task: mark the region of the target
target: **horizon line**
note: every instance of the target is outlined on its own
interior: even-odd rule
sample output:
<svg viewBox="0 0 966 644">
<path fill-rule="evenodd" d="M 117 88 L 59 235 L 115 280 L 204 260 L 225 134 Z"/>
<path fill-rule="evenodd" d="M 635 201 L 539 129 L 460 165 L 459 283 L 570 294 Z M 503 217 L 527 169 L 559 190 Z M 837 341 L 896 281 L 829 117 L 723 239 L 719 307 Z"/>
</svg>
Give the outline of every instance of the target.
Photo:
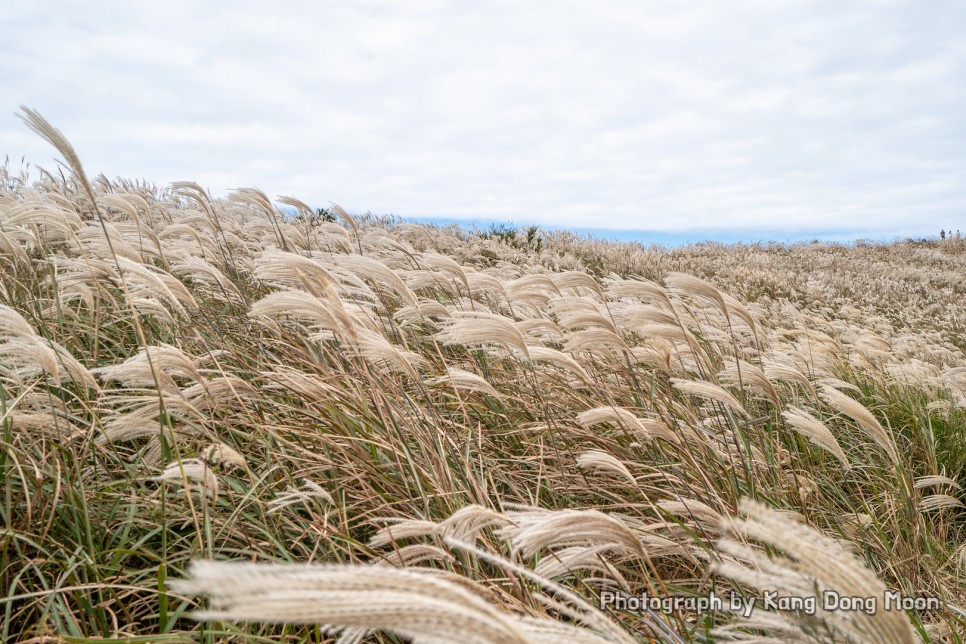
<svg viewBox="0 0 966 644">
<path fill-rule="evenodd" d="M 815 229 L 811 230 L 751 227 L 746 228 L 736 227 L 721 228 L 703 227 L 681 230 L 607 228 L 586 226 L 548 225 L 534 222 L 481 218 L 425 217 L 398 217 L 401 221 L 418 224 L 428 224 L 443 227 L 454 225 L 469 230 L 476 229 L 482 231 L 502 226 L 517 229 L 533 227 L 550 232 L 571 232 L 605 241 L 634 242 L 645 244 L 678 246 L 693 243 L 711 242 L 726 243 L 793 243 L 815 241 L 822 243 L 849 243 L 862 242 L 885 243 L 904 241 L 917 241 L 940 240 L 940 230 L 928 234 L 901 229 L 882 231 L 861 228 Z M 955 235 L 954 230 L 944 231 L 949 235 Z"/>
</svg>

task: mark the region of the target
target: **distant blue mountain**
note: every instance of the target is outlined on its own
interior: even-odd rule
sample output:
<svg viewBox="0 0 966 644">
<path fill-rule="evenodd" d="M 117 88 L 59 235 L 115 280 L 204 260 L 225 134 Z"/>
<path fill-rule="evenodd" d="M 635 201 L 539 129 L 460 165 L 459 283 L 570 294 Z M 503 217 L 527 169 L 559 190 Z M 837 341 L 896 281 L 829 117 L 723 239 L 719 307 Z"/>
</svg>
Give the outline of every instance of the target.
<svg viewBox="0 0 966 644">
<path fill-rule="evenodd" d="M 830 230 L 726 229 L 697 229 L 679 232 L 647 230 L 621 230 L 581 227 L 571 228 L 500 220 L 408 217 L 404 221 L 441 226 L 456 225 L 469 230 L 475 229 L 487 230 L 494 226 L 507 226 L 518 228 L 536 225 L 544 231 L 568 230 L 574 233 L 608 241 L 629 242 L 668 247 L 675 247 L 709 241 L 721 243 L 745 243 L 774 242 L 785 243 L 808 242 L 813 240 L 846 244 L 858 240 L 892 241 L 881 236 L 881 232 L 842 229 Z"/>
</svg>

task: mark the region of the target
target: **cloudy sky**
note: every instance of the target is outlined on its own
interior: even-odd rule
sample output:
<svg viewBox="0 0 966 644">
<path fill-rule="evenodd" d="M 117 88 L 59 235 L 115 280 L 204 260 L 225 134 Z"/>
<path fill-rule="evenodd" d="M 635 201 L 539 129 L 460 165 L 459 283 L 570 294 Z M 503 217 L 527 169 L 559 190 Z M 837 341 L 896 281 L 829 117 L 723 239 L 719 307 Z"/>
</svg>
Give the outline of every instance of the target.
<svg viewBox="0 0 966 644">
<path fill-rule="evenodd" d="M 675 232 L 716 231 L 740 236 L 784 238 L 816 232 L 849 236 L 936 235 L 941 228 L 966 229 L 966 2 L 808 1 L 450 2 L 229 2 L 170 0 L 164 3 L 68 2 L 12 3 L 0 15 L 0 156 L 50 168 L 55 154 L 14 116 L 20 103 L 37 109 L 73 142 L 89 174 L 143 178 L 161 186 L 173 180 L 196 180 L 217 195 L 242 186 L 257 186 L 271 196 L 292 195 L 319 207 L 335 201 L 350 211 L 452 219 L 497 220 L 568 227 Z"/>
</svg>

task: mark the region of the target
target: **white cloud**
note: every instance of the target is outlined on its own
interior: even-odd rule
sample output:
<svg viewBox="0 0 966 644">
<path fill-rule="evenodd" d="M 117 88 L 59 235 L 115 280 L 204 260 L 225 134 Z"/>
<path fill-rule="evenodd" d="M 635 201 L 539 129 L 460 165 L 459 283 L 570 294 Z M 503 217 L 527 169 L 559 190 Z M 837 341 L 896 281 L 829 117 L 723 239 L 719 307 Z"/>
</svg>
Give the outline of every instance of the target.
<svg viewBox="0 0 966 644">
<path fill-rule="evenodd" d="M 959 33 L 966 11 L 961 3 L 831 2 L 532 3 L 224 2 L 144 4 L 54 2 L 20 6 L 0 16 L 3 98 L 0 102 L 0 153 L 50 166 L 52 153 L 12 115 L 21 102 L 39 110 L 71 139 L 89 171 L 156 181 L 196 179 L 217 193 L 248 184 L 322 205 L 333 200 L 352 210 L 418 216 L 508 219 L 554 225 L 620 229 L 870 230 L 890 234 L 935 234 L 939 228 L 961 227 L 966 201 L 965 47 Z"/>
</svg>

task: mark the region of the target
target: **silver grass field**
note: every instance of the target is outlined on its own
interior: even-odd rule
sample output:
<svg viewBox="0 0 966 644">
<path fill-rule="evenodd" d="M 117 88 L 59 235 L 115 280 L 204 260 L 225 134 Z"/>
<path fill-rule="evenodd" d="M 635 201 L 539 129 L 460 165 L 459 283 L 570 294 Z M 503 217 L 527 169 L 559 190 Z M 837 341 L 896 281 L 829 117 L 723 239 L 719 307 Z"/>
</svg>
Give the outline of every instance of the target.
<svg viewBox="0 0 966 644">
<path fill-rule="evenodd" d="M 920 242 L 772 245 L 695 244 L 674 250 L 598 241 L 563 232 L 522 235 L 416 225 L 331 208 L 326 218 L 298 199 L 242 188 L 219 200 L 191 181 L 166 186 L 88 175 L 67 139 L 37 113 L 23 108 L 24 124 L 55 147 L 65 163 L 34 178 L 0 167 L 0 640 L 31 642 L 601 642 L 963 642 L 966 625 L 966 241 L 959 237 Z M 752 611 L 631 610 L 599 601 L 603 592 L 641 598 L 739 596 L 755 603 Z M 829 595 L 876 599 L 875 610 L 848 610 L 824 605 Z M 815 610 L 775 608 L 765 597 L 812 599 Z M 886 607 L 888 593 L 931 600 L 927 606 Z"/>
</svg>

